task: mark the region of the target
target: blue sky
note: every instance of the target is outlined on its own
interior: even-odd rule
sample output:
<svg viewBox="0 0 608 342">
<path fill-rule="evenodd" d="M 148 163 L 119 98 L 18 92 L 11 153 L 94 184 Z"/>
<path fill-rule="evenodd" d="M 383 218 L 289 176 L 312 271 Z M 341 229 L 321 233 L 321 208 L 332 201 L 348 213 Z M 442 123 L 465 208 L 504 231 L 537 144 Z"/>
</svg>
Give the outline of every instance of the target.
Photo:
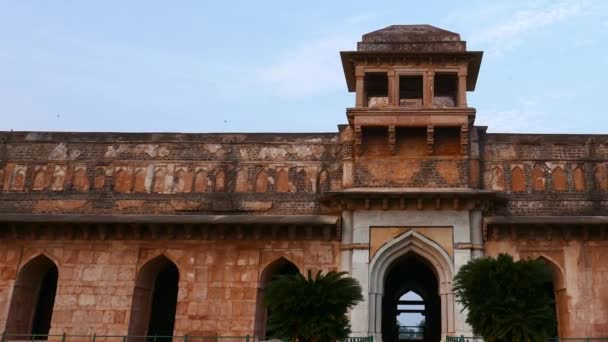
<svg viewBox="0 0 608 342">
<path fill-rule="evenodd" d="M 362 34 L 393 24 L 430 24 L 460 33 L 470 50 L 485 50 L 476 92 L 469 94 L 469 104 L 478 110 L 476 124 L 489 126 L 489 132 L 608 133 L 608 116 L 605 109 L 608 96 L 608 0 L 501 1 L 209 1 L 52 1 L 0 0 L 0 130 L 226 132 L 335 132 L 337 124 L 346 122 L 345 107 L 354 106 L 354 95 L 347 92 L 339 57 L 339 50 L 354 50 Z"/>
</svg>

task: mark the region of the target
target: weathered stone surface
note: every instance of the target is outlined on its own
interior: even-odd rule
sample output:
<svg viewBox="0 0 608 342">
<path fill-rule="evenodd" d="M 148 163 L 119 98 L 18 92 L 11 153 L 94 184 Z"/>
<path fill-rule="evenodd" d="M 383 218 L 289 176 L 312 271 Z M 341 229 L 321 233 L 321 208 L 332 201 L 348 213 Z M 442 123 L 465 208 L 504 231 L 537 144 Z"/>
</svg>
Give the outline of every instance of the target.
<svg viewBox="0 0 608 342">
<path fill-rule="evenodd" d="M 507 252 L 519 258 L 542 258 L 554 273 L 560 336 L 608 336 L 608 223 L 608 135 L 488 134 L 485 127 L 474 126 L 476 110 L 467 106 L 467 91 L 474 90 L 482 54 L 468 50 L 458 34 L 427 25 L 395 25 L 364 35 L 356 50 L 342 53 L 348 89 L 356 93 L 355 107 L 347 109 L 347 122 L 332 133 L 249 133 L 221 134 L 0 132 L 0 309 L 0 332 L 7 329 L 11 304 L 33 302 L 21 288 L 41 274 L 19 277 L 35 261 L 58 267 L 57 291 L 52 315 L 51 334 L 126 334 L 148 317 L 141 299 L 149 298 L 155 275 L 149 269 L 161 270 L 159 265 L 174 265 L 179 273 L 174 335 L 262 335 L 265 312 L 261 300 L 266 280 L 277 263 L 291 263 L 301 271 L 346 270 L 361 282 L 366 300 L 350 312 L 354 334 L 382 336 L 368 328 L 381 325 L 369 295 L 382 304 L 382 287 L 371 289 L 385 278 L 373 270 L 376 260 L 414 253 L 430 265 L 440 282 L 442 334 L 472 334 L 449 285 L 454 272 L 472 258 Z"/>
</svg>

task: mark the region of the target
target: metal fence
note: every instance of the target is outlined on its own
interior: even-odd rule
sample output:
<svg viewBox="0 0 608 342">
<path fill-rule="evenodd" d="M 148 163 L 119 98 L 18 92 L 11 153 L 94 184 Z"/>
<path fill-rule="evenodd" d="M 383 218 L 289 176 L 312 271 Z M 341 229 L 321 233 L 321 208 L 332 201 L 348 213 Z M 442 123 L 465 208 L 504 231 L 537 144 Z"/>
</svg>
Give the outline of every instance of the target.
<svg viewBox="0 0 608 342">
<path fill-rule="evenodd" d="M 551 339 L 547 342 L 558 342 L 562 341 L 575 342 L 608 342 L 608 337 L 584 337 L 566 338 L 562 338 L 556 337 Z M 480 337 L 476 337 L 454 336 L 449 336 L 446 338 L 446 342 L 483 342 L 483 339 Z"/>
<path fill-rule="evenodd" d="M 1 333 L 0 342 L 35 342 L 39 341 L 62 342 L 258 342 L 271 340 L 276 341 L 281 339 L 267 338 L 262 338 L 255 336 L 192 336 L 188 335 L 180 336 L 142 336 L 120 335 L 72 335 L 66 334 L 58 335 L 36 334 L 17 334 Z M 373 336 L 367 337 L 349 337 L 338 342 L 373 342 Z"/>
<path fill-rule="evenodd" d="M 398 331 L 399 340 L 422 340 L 424 337 L 424 327 L 418 326 L 399 326 Z"/>
<path fill-rule="evenodd" d="M 458 336 L 460 337 L 454 336 L 447 336 L 446 338 L 446 342 L 483 342 L 483 339 L 480 337 L 472 337 Z"/>
</svg>

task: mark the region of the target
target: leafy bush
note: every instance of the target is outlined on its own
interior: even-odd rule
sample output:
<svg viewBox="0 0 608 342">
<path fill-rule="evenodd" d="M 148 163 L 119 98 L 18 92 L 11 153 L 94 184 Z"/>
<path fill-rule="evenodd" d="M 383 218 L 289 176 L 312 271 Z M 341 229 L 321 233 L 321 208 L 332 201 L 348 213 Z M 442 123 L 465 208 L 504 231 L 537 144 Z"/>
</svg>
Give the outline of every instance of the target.
<svg viewBox="0 0 608 342">
<path fill-rule="evenodd" d="M 552 279 L 551 272 L 542 260 L 522 260 L 515 262 L 511 256 L 506 254 L 501 254 L 496 258 L 481 258 L 473 260 L 461 268 L 455 278 L 454 289 L 459 302 L 468 310 L 467 322 L 473 329 L 476 334 L 482 336 L 486 342 L 500 342 L 505 341 L 512 342 L 545 341 L 556 331 L 556 321 L 554 307 L 554 301 L 549 291 Z"/>
<path fill-rule="evenodd" d="M 350 325 L 347 315 L 347 311 L 363 299 L 361 287 L 356 279 L 346 276 L 347 272 L 329 272 L 324 275 L 319 271 L 314 277 L 309 269 L 307 278 L 300 274 L 290 275 L 281 275 L 271 281 L 265 291 L 264 300 L 269 312 L 268 323 L 268 330 L 272 331 L 273 337 L 286 338 L 292 341 L 328 342 L 348 337 L 350 333 Z"/>
</svg>

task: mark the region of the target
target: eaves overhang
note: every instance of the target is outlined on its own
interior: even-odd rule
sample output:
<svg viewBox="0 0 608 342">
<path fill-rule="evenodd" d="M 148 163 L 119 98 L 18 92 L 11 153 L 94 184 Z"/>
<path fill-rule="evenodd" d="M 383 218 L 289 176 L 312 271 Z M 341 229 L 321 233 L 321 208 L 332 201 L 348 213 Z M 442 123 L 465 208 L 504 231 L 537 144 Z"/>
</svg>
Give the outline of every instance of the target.
<svg viewBox="0 0 608 342">
<path fill-rule="evenodd" d="M 155 215 L 123 214 L 25 214 L 21 213 L 9 214 L 4 213 L 0 215 L 0 222 L 27 223 L 105 223 L 150 224 L 212 224 L 225 225 L 234 224 L 245 225 L 249 224 L 258 225 L 337 225 L 339 222 L 339 216 L 331 215 Z"/>
</svg>

